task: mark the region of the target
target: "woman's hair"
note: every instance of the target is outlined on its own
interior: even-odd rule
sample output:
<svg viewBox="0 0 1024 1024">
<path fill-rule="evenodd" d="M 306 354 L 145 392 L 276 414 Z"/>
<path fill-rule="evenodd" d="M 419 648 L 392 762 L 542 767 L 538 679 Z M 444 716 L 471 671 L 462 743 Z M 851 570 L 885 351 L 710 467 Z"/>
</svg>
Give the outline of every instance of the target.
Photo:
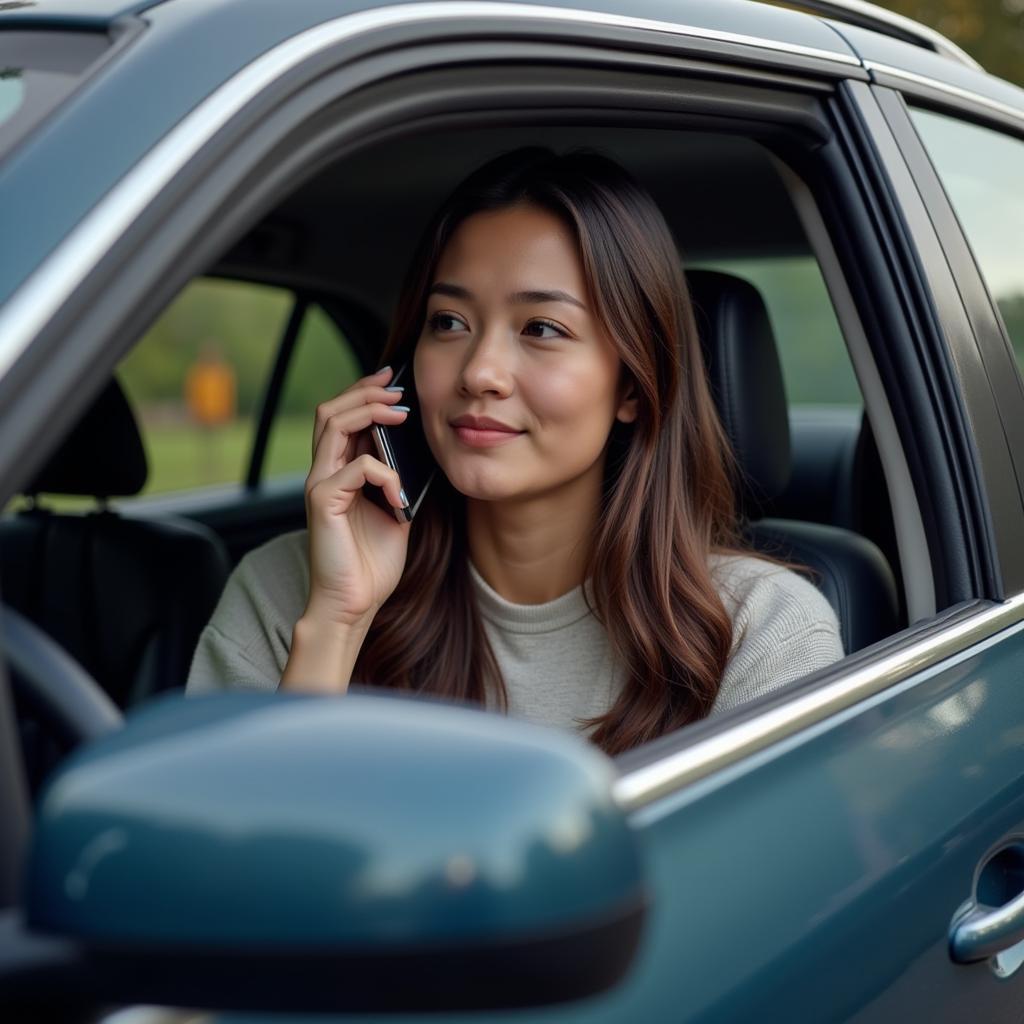
<svg viewBox="0 0 1024 1024">
<path fill-rule="evenodd" d="M 627 684 L 607 713 L 591 721 L 593 743 L 615 754 L 709 714 L 731 649 L 732 625 L 709 571 L 708 554 L 740 549 L 734 489 L 734 460 L 711 396 L 685 280 L 671 232 L 652 198 L 615 161 L 587 149 L 561 155 L 533 146 L 495 158 L 466 178 L 439 209 L 420 243 L 403 286 L 383 360 L 410 359 L 423 327 L 428 294 L 441 254 L 458 226 L 472 214 L 528 204 L 556 214 L 574 233 L 590 299 L 617 350 L 638 403 L 635 422 L 613 424 L 606 457 L 602 509 L 590 543 L 587 573 L 592 585 L 592 611 L 606 629 L 614 655 L 626 670 Z M 375 617 L 355 667 L 355 678 L 378 685 L 412 690 L 507 707 L 505 685 L 482 625 L 469 574 L 464 499 L 439 471 L 413 523 L 405 569 L 397 588 Z"/>
</svg>

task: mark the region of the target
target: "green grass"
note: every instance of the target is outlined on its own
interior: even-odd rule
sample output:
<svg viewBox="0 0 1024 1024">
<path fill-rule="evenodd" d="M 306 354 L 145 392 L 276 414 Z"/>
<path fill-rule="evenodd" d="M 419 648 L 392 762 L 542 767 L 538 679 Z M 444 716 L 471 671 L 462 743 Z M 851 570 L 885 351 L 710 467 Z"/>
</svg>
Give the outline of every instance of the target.
<svg viewBox="0 0 1024 1024">
<path fill-rule="evenodd" d="M 167 493 L 218 484 L 239 482 L 245 478 L 250 460 L 255 428 L 251 421 L 239 420 L 220 428 L 205 430 L 193 425 L 167 426 L 149 429 L 144 436 L 150 470 L 144 494 Z M 279 417 L 272 430 L 262 474 L 264 479 L 281 474 L 308 471 L 310 460 L 312 420 L 311 416 Z"/>
</svg>

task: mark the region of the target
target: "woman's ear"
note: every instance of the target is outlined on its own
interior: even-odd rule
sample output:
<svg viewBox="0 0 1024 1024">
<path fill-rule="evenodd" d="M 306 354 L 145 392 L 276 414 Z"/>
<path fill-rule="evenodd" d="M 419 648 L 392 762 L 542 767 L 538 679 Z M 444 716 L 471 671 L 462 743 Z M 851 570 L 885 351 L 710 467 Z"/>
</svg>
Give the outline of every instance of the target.
<svg viewBox="0 0 1024 1024">
<path fill-rule="evenodd" d="M 616 420 L 623 423 L 632 423 L 637 419 L 638 411 L 635 383 L 627 377 L 624 388 L 625 394 L 621 396 L 616 414 Z"/>
</svg>

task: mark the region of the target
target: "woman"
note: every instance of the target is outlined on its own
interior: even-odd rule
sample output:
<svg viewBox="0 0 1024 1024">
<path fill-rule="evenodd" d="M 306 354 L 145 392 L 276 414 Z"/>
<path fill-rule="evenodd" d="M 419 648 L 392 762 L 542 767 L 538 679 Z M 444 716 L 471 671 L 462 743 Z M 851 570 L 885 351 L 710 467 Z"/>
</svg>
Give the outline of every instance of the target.
<svg viewBox="0 0 1024 1024">
<path fill-rule="evenodd" d="M 533 147 L 502 155 L 469 176 L 443 205 L 423 238 L 403 288 L 384 357 L 399 366 L 411 355 L 425 434 L 440 469 L 412 525 L 399 522 L 361 495 L 364 483 L 379 485 L 396 508 L 406 503 L 398 476 L 369 454 L 366 431 L 374 423 L 399 426 L 408 414 L 387 366 L 317 409 L 306 495 L 308 530 L 278 538 L 242 559 L 200 641 L 189 678 L 190 693 L 229 686 L 344 692 L 351 680 L 463 699 L 529 718 L 584 731 L 611 754 L 741 703 L 842 657 L 837 618 L 822 595 L 794 571 L 744 552 L 738 543 L 730 452 L 711 399 L 684 279 L 670 232 L 652 199 L 617 164 L 593 152 L 555 153 Z"/>
</svg>

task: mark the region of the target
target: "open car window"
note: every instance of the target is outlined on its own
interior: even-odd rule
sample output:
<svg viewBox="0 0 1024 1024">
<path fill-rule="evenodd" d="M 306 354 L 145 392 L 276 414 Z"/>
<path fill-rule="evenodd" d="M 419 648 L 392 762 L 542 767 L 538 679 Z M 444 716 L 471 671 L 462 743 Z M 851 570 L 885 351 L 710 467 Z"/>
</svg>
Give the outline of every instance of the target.
<svg viewBox="0 0 1024 1024">
<path fill-rule="evenodd" d="M 416 240 L 441 201 L 466 174 L 498 153 L 526 145 L 545 145 L 561 152 L 589 146 L 620 162 L 648 189 L 669 223 L 686 271 L 717 271 L 756 290 L 764 303 L 785 379 L 781 408 L 825 407 L 829 429 L 792 430 L 794 471 L 783 495 L 770 495 L 761 512 L 777 535 L 791 524 L 845 531 L 878 546 L 880 573 L 900 572 L 884 468 L 876 462 L 856 465 L 864 403 L 846 351 L 846 324 L 832 307 L 815 250 L 772 149 L 755 138 L 702 128 L 633 127 L 626 121 L 618 125 L 520 123 L 467 130 L 459 124 L 409 130 L 318 162 L 316 172 L 266 206 L 247 236 L 267 235 L 270 225 L 288 225 L 288 246 L 247 245 L 246 231 L 231 237 L 164 309 L 116 369 L 141 427 L 150 468 L 142 496 L 158 499 L 190 492 L 190 503 L 147 501 L 139 516 L 186 515 L 216 535 L 234 567 L 247 552 L 305 525 L 302 480 L 309 468 L 312 420 L 318 403 L 338 394 L 369 368 L 385 332 L 371 328 L 359 336 L 359 357 L 338 323 L 337 308 L 365 310 L 365 322 L 387 327 Z M 847 654 L 861 649 L 906 624 L 896 609 L 872 622 L 870 632 L 842 638 Z M 259 482 L 281 483 L 264 496 L 251 486 L 254 446 Z M 800 550 L 790 560 L 809 567 L 812 552 Z M 784 549 L 767 537 L 765 553 L 775 558 Z M 135 516 L 129 503 L 117 502 L 118 509 Z"/>
</svg>

